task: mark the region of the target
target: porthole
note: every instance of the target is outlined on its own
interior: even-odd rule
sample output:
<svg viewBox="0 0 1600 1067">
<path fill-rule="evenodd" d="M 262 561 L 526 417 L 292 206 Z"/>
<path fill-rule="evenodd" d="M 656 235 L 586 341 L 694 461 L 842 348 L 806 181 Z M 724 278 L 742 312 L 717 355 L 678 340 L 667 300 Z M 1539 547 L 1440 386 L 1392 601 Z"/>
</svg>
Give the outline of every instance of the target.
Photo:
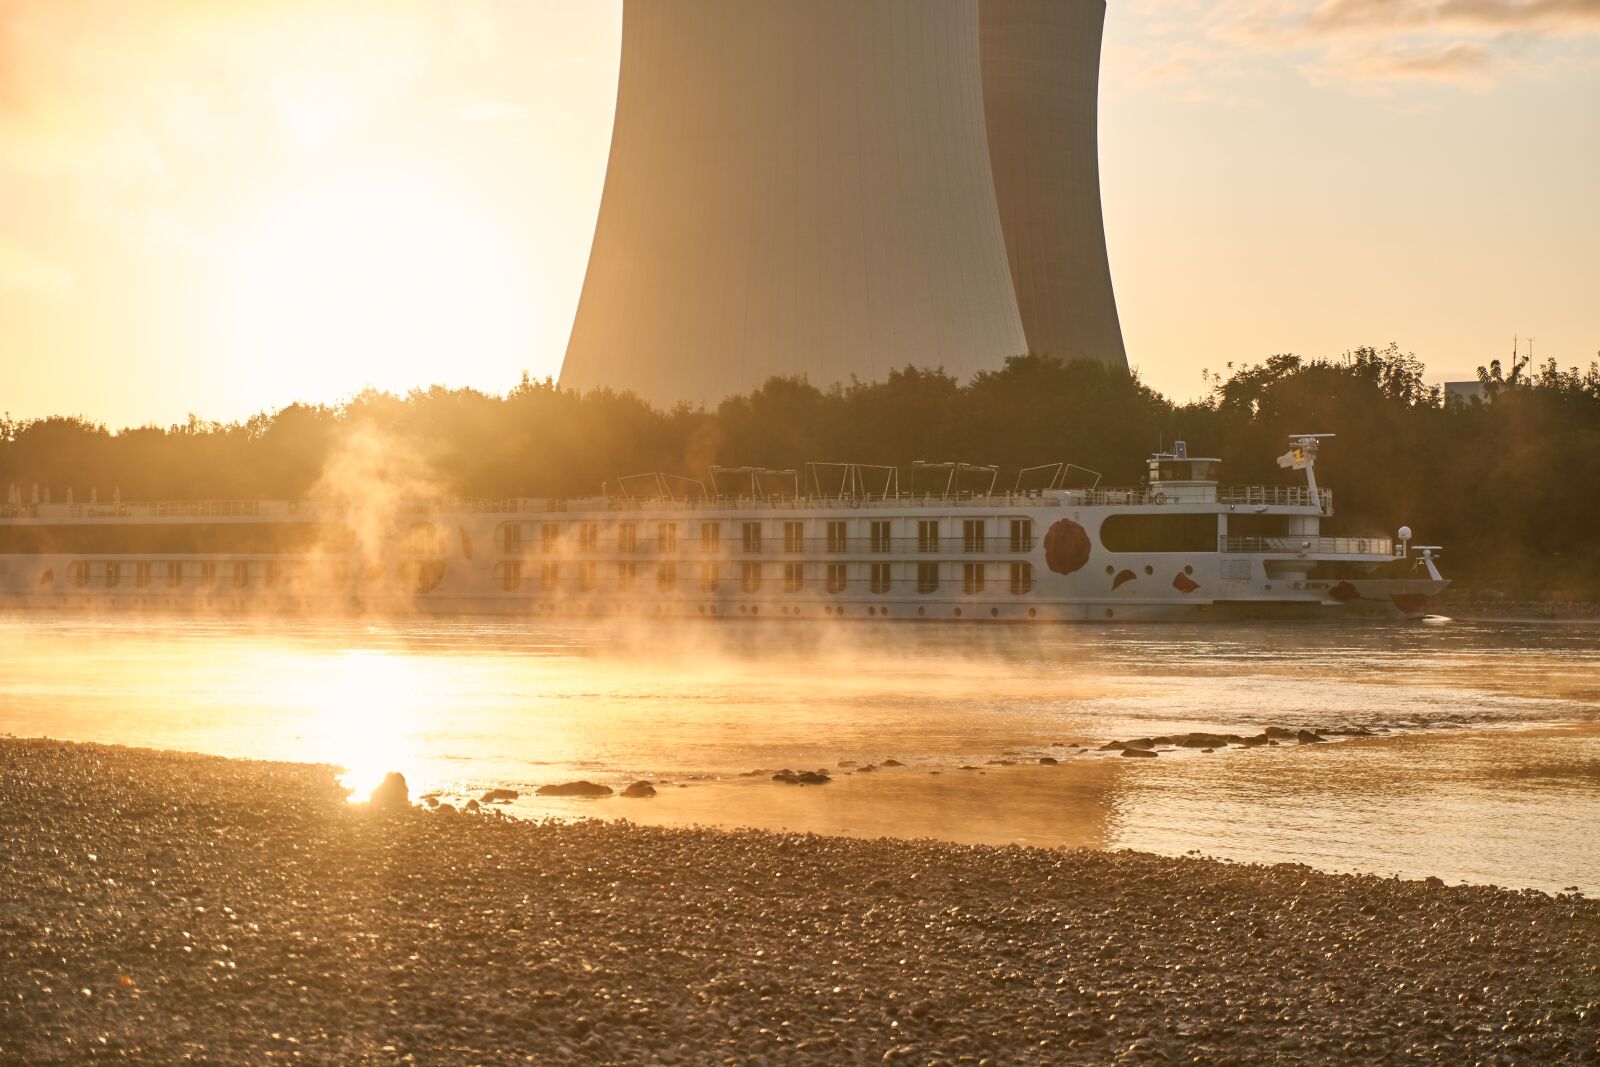
<svg viewBox="0 0 1600 1067">
<path fill-rule="evenodd" d="M 825 615 L 831 616 L 833 612 L 833 608 L 830 606 L 825 606 Z"/>
<path fill-rule="evenodd" d="M 753 615 L 759 614 L 759 607 L 752 605 L 749 612 Z"/>
<path fill-rule="evenodd" d="M 1028 616 L 1031 618 L 1036 617 L 1036 609 L 1032 608 L 1028 608 Z"/>
<path fill-rule="evenodd" d="M 875 607 L 869 606 L 868 612 L 870 616 L 875 616 L 877 610 Z"/>
<path fill-rule="evenodd" d="M 1192 565 L 1187 565 L 1183 568 L 1185 575 L 1193 575 L 1193 569 Z"/>
<path fill-rule="evenodd" d="M 1106 575 L 1112 575 L 1115 573 L 1115 569 L 1114 565 L 1108 564 L 1105 569 Z"/>
<path fill-rule="evenodd" d="M 959 617 L 962 615 L 962 610 L 959 608 L 955 608 L 953 612 L 954 616 Z"/>
<path fill-rule="evenodd" d="M 925 616 L 925 608 L 919 607 L 917 610 L 917 614 L 920 616 Z"/>
<path fill-rule="evenodd" d="M 739 610 L 741 614 L 747 613 L 747 607 L 744 605 L 740 605 Z"/>
<path fill-rule="evenodd" d="M 697 605 L 698 614 L 705 614 L 706 609 L 704 605 Z"/>
<path fill-rule="evenodd" d="M 1147 565 L 1143 568 L 1145 574 L 1149 576 L 1153 575 L 1153 568 L 1151 565 Z"/>
<path fill-rule="evenodd" d="M 1106 618 L 1112 618 L 1114 615 L 1113 609 L 1107 608 L 1104 613 Z"/>
<path fill-rule="evenodd" d="M 999 617 L 999 612 L 997 608 L 991 608 L 991 617 Z"/>
</svg>

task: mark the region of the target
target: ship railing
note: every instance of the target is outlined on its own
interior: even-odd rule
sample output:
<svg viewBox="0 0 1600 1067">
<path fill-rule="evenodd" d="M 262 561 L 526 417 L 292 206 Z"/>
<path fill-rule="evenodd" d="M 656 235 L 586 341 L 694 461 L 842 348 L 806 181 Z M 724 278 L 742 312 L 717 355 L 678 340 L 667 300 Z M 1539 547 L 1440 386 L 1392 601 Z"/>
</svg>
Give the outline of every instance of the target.
<svg viewBox="0 0 1600 1067">
<path fill-rule="evenodd" d="M 1335 537 L 1290 535 L 1270 537 L 1220 537 L 1220 552 L 1235 554 L 1281 554 L 1306 556 L 1347 555 L 1403 557 L 1405 553 L 1404 545 L 1396 545 L 1393 539 L 1388 537 Z"/>
<path fill-rule="evenodd" d="M 1332 494 L 1330 490 L 1319 490 L 1315 498 L 1306 486 L 1243 485 L 1223 486 L 1157 486 L 1146 487 L 1108 487 L 1066 490 L 1061 497 L 1068 506 L 1092 506 L 1111 507 L 1217 503 L 1236 506 L 1316 507 L 1321 514 L 1332 514 Z"/>
</svg>

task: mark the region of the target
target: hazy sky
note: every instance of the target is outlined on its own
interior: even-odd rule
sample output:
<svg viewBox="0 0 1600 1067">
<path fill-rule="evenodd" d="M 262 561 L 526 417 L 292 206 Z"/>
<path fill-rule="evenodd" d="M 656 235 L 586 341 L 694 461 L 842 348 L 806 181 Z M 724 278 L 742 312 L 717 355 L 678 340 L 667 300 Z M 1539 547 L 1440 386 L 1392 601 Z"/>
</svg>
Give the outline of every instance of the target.
<svg viewBox="0 0 1600 1067">
<path fill-rule="evenodd" d="M 620 3 L 571 0 L 166 0 L 0 0 L 0 409 L 19 417 L 75 413 L 116 424 L 242 417 L 298 399 L 333 402 L 368 385 L 397 390 L 434 382 L 503 391 L 522 373 L 557 374 L 589 250 L 608 148 L 620 38 Z M 1112 269 L 1131 360 L 1151 385 L 1182 398 L 1201 391 L 1200 371 L 1287 350 L 1315 356 L 1395 340 L 1424 358 L 1434 379 L 1460 377 L 1532 334 L 1537 355 L 1587 365 L 1600 344 L 1600 0 L 1112 0 L 1102 82 L 1102 175 Z"/>
</svg>

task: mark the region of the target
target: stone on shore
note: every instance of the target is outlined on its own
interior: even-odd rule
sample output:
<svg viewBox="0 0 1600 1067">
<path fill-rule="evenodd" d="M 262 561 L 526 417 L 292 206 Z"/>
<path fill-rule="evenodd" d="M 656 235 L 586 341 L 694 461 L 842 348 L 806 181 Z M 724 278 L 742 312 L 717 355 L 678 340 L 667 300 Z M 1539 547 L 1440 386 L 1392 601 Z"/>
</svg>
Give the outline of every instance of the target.
<svg viewBox="0 0 1600 1067">
<path fill-rule="evenodd" d="M 640 780 L 628 785 L 621 793 L 621 797 L 634 799 L 654 797 L 657 792 L 653 785 L 647 781 Z"/>
<path fill-rule="evenodd" d="M 370 794 L 369 804 L 375 809 L 390 811 L 403 810 L 409 808 L 409 793 L 407 784 L 403 774 L 396 772 L 388 772 L 380 783 Z"/>
<path fill-rule="evenodd" d="M 544 796 L 571 797 L 607 797 L 613 795 L 613 790 L 609 787 L 585 780 L 578 780 L 570 782 L 540 786 L 536 791 L 537 795 Z"/>
</svg>

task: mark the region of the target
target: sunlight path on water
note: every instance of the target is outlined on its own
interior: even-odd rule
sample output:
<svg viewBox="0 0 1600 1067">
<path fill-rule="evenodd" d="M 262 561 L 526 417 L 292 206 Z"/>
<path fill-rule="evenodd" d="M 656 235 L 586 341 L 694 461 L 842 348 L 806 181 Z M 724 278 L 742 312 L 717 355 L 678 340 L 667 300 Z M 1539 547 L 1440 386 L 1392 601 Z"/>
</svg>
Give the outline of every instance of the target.
<svg viewBox="0 0 1600 1067">
<path fill-rule="evenodd" d="M 963 841 L 1143 848 L 1493 882 L 1600 890 L 1600 848 L 1590 830 L 1600 818 L 1600 628 L 1560 625 L 1003 627 L 740 624 L 610 625 L 492 620 L 312 621 L 0 615 L 0 732 L 340 764 L 346 785 L 362 796 L 390 769 L 404 770 L 414 790 L 463 800 L 493 785 L 522 790 L 516 813 L 621 816 L 645 822 L 764 826 L 866 835 L 936 836 Z M 1106 740 L 1200 731 L 1252 734 L 1267 726 L 1383 729 L 1382 736 L 1312 746 L 1165 752 L 1159 759 L 1131 760 L 1095 750 Z M 642 777 L 665 783 L 650 802 L 547 800 L 530 795 L 538 785 L 581 777 L 619 787 Z M 771 783 L 772 770 L 829 769 L 833 784 L 804 789 Z M 840 764 L 884 763 L 901 762 L 868 774 Z"/>
</svg>

